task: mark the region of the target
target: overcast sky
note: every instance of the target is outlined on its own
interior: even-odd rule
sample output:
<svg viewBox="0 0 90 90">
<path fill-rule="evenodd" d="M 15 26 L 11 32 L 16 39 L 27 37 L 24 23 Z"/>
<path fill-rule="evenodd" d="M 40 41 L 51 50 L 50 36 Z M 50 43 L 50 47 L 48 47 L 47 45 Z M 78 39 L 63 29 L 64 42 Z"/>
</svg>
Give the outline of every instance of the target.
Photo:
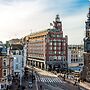
<svg viewBox="0 0 90 90">
<path fill-rule="evenodd" d="M 34 32 L 44 30 L 50 28 L 50 25 L 49 25 L 54 19 L 57 13 L 58 14 L 59 14 L 63 25 L 63 29 L 64 35 L 68 35 L 69 44 L 81 44 L 85 35 L 85 21 L 87 20 L 87 16 L 89 5 L 89 1 L 87 0 L 0 0 L 0 40 L 4 42 L 7 40 L 14 38 L 20 38 L 26 36 L 24 35 L 28 35 L 32 32 Z"/>
</svg>

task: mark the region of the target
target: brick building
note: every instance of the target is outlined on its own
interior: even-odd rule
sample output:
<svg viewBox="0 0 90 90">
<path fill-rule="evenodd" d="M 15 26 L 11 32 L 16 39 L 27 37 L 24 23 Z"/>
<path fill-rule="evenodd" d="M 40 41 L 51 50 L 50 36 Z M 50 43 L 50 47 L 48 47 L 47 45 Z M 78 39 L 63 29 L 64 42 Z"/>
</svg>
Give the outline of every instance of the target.
<svg viewBox="0 0 90 90">
<path fill-rule="evenodd" d="M 25 37 L 28 42 L 27 41 L 28 46 L 27 44 L 28 51 L 27 49 L 28 57 L 28 63 L 29 65 L 33 64 L 34 66 L 39 67 L 43 69 L 50 69 L 55 70 L 57 68 L 64 69 L 62 68 L 67 67 L 67 50 L 68 40 L 67 36 L 63 37 L 62 24 L 62 22 L 60 20 L 59 15 L 56 15 L 55 21 L 53 21 L 53 25 L 51 22 L 50 26 L 51 25 L 54 27 L 51 29 L 47 29 L 47 30 L 34 33 L 31 34 Z"/>
<path fill-rule="evenodd" d="M 1 86 L 2 84 L 3 88 L 7 88 L 5 86 L 9 85 L 10 83 L 11 85 L 11 81 L 12 67 L 12 59 L 9 57 L 11 56 L 7 54 L 7 49 L 5 45 L 1 42 L 0 43 L 0 88 L 1 90 Z"/>
</svg>

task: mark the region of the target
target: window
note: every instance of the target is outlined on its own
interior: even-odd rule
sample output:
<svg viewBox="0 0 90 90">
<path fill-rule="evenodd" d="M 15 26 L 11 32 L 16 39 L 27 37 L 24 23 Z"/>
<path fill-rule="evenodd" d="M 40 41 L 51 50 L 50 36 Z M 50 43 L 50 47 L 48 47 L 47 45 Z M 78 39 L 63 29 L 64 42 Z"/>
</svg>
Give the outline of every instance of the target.
<svg viewBox="0 0 90 90">
<path fill-rule="evenodd" d="M 52 47 L 49 47 L 50 50 L 52 50 Z"/>
<path fill-rule="evenodd" d="M 54 42 L 54 45 L 56 45 L 56 42 Z"/>
<path fill-rule="evenodd" d="M 21 51 L 19 51 L 19 55 L 21 55 Z"/>
<path fill-rule="evenodd" d="M 53 57 L 51 56 L 49 56 L 49 60 L 53 60 Z"/>
<path fill-rule="evenodd" d="M 65 52 L 61 52 L 62 56 L 64 53 Z"/>
<path fill-rule="evenodd" d="M 56 37 L 56 35 L 52 34 L 52 37 Z"/>
<path fill-rule="evenodd" d="M 49 51 L 49 54 L 52 54 L 52 51 Z"/>
<path fill-rule="evenodd" d="M 60 35 L 57 35 L 57 37 L 60 37 Z"/>
<path fill-rule="evenodd" d="M 16 53 L 17 52 L 13 51 L 13 55 L 16 55 Z"/>
<path fill-rule="evenodd" d="M 16 58 L 16 62 L 18 63 L 18 58 Z"/>
<path fill-rule="evenodd" d="M 6 66 L 6 62 L 4 61 L 3 65 Z"/>
<path fill-rule="evenodd" d="M 53 59 L 56 60 L 57 60 L 57 56 L 53 56 Z"/>
<path fill-rule="evenodd" d="M 56 50 L 56 47 L 54 47 L 54 50 Z"/>
<path fill-rule="evenodd" d="M 61 50 L 61 47 L 58 47 L 58 50 Z"/>
<path fill-rule="evenodd" d="M 4 76 L 6 76 L 6 70 L 4 70 L 3 73 Z"/>
<path fill-rule="evenodd" d="M 16 64 L 16 69 L 20 69 L 18 67 L 18 64 Z"/>
<path fill-rule="evenodd" d="M 60 50 L 58 53 L 61 54 Z"/>
<path fill-rule="evenodd" d="M 63 50 L 63 54 L 66 54 L 65 50 L 64 52 Z"/>
<path fill-rule="evenodd" d="M 56 54 L 56 51 L 54 51 L 54 54 Z"/>
<path fill-rule="evenodd" d="M 61 44 L 62 43 L 58 43 L 60 47 Z"/>
<path fill-rule="evenodd" d="M 61 56 L 58 56 L 58 60 L 61 60 Z"/>
<path fill-rule="evenodd" d="M 52 42 L 50 42 L 50 45 L 52 45 Z"/>
<path fill-rule="evenodd" d="M 17 49 L 16 54 L 19 55 L 19 51 Z"/>
</svg>

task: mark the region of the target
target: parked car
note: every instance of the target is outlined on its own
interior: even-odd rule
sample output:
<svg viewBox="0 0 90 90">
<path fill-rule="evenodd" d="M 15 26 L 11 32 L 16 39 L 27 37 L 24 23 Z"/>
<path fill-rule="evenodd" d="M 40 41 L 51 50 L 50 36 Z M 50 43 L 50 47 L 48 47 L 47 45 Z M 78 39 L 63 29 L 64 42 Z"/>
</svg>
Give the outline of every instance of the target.
<svg viewBox="0 0 90 90">
<path fill-rule="evenodd" d="M 32 82 L 29 82 L 28 86 L 30 87 L 28 88 L 32 88 Z"/>
</svg>

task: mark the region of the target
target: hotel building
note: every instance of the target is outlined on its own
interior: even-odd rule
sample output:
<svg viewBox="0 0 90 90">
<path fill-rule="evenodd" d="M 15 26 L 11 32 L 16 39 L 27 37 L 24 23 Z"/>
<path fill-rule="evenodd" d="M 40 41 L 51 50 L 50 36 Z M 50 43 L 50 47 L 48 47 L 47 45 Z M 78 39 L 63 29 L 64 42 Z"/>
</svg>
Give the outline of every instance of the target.
<svg viewBox="0 0 90 90">
<path fill-rule="evenodd" d="M 34 33 L 33 33 L 29 35 L 24 38 L 25 39 L 27 40 L 27 46 L 28 62 L 27 60 L 28 64 L 28 65 L 32 65 L 33 64 L 35 66 L 43 69 L 54 70 L 57 68 L 63 69 L 63 68 L 67 67 L 67 52 L 68 38 L 67 36 L 63 37 L 62 24 L 62 22 L 60 20 L 59 15 L 56 15 L 55 21 L 53 21 L 53 25 L 51 22 L 50 26 L 51 25 L 54 27 L 51 29 L 47 29 L 47 30 Z"/>
</svg>

